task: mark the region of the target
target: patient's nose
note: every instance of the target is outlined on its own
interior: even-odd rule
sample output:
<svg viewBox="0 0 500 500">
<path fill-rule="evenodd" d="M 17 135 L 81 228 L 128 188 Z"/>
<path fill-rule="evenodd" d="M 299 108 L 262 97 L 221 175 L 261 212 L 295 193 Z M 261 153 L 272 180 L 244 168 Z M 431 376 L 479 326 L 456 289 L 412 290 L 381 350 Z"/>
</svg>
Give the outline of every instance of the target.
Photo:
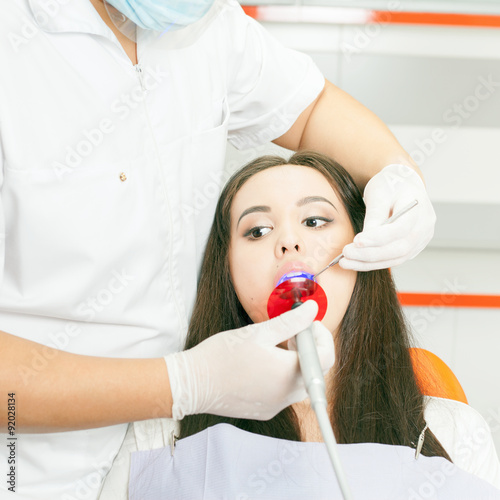
<svg viewBox="0 0 500 500">
<path fill-rule="evenodd" d="M 286 254 L 291 254 L 296 253 L 301 254 L 304 250 L 304 244 L 302 240 L 299 235 L 291 231 L 289 231 L 281 236 L 277 244 L 276 252 L 278 258 Z"/>
</svg>

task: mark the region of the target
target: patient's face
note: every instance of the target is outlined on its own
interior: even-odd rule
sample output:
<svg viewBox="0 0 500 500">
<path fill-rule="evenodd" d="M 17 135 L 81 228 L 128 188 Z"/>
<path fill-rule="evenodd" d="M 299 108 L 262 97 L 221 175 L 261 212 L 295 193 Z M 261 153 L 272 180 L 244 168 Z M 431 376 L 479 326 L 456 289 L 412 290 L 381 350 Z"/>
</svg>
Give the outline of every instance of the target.
<svg viewBox="0 0 500 500">
<path fill-rule="evenodd" d="M 286 165 L 268 169 L 255 175 L 246 182 L 234 198 L 231 210 L 231 236 L 229 254 L 230 270 L 236 293 L 243 307 L 254 322 L 260 322 L 268 319 L 267 308 L 268 299 L 281 275 L 296 269 L 316 273 L 326 266 L 333 258 L 341 253 L 344 246 L 352 241 L 354 233 L 347 213 L 335 192 L 323 175 L 312 168 L 292 165 Z M 345 313 L 351 297 L 356 278 L 356 272 L 345 270 L 335 265 L 318 277 L 318 282 L 326 293 L 328 301 L 328 310 L 322 322 L 331 332 L 335 333 Z"/>
</svg>

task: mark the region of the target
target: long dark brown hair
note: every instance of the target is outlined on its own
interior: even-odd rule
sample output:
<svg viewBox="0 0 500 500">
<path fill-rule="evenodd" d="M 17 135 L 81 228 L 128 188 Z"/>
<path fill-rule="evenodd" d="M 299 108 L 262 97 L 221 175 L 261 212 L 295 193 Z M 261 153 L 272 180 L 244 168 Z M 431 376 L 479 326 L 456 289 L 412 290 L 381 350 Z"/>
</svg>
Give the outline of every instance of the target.
<svg viewBox="0 0 500 500">
<path fill-rule="evenodd" d="M 424 418 L 423 397 L 418 388 L 409 352 L 410 336 L 397 296 L 390 272 L 386 269 L 358 273 L 352 296 L 336 338 L 336 357 L 333 390 L 327 395 L 331 409 L 330 418 L 338 443 L 357 443 L 366 442 L 410 446 L 414 446 L 426 424 Z M 362 230 L 365 211 L 363 199 L 351 176 L 338 164 L 327 156 L 309 151 L 302 151 L 294 154 L 287 160 L 278 156 L 263 156 L 249 163 L 231 177 L 222 192 L 217 206 L 202 265 L 197 296 L 185 348 L 189 349 L 215 333 L 248 325 L 252 322 L 238 300 L 231 280 L 228 258 L 230 238 L 230 209 L 235 195 L 247 180 L 263 170 L 289 164 L 313 168 L 321 173 L 339 196 L 350 218 L 355 234 Z M 291 406 L 267 421 L 228 418 L 205 414 L 186 416 L 181 423 L 181 439 L 219 423 L 229 423 L 244 430 L 273 437 L 299 441 L 301 437 L 297 416 Z M 450 458 L 433 433 L 428 428 L 421 454 Z"/>
</svg>

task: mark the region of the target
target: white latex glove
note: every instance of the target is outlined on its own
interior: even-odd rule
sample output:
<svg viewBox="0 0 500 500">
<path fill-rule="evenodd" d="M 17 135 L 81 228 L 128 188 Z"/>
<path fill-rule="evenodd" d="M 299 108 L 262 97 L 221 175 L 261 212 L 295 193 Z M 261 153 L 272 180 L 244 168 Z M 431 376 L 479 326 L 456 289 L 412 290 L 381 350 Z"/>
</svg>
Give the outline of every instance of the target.
<svg viewBox="0 0 500 500">
<path fill-rule="evenodd" d="M 433 236 L 436 216 L 423 182 L 419 175 L 411 168 L 404 165 L 394 164 L 386 167 L 367 182 L 364 192 L 364 199 L 366 206 L 366 212 L 363 231 L 355 237 L 353 243 L 345 246 L 343 250 L 344 257 L 338 262 L 342 268 L 360 271 L 367 271 L 386 268 L 398 265 L 414 257 L 423 250 Z M 381 226 L 392 214 L 403 208 L 416 198 L 419 204 L 395 221 L 385 225 Z"/>
<path fill-rule="evenodd" d="M 308 398 L 301 376 L 297 352 L 276 347 L 312 324 L 314 336 L 322 369 L 326 374 L 335 360 L 332 333 L 319 322 L 313 322 L 318 310 L 316 302 L 309 300 L 299 307 L 271 320 L 224 332 L 210 337 L 191 349 L 165 356 L 173 398 L 172 417 L 178 420 L 189 414 L 206 413 L 230 417 L 268 420 L 289 405 Z"/>
</svg>

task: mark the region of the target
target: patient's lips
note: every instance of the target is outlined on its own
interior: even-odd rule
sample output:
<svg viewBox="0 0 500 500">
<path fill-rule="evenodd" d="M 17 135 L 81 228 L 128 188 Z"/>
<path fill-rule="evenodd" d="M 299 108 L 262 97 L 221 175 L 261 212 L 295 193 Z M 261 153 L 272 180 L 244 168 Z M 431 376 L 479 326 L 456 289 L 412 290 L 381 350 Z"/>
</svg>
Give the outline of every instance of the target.
<svg viewBox="0 0 500 500">
<path fill-rule="evenodd" d="M 314 271 L 308 266 L 304 263 L 299 261 L 291 261 L 287 262 L 281 266 L 275 276 L 274 281 L 274 286 L 275 288 L 285 275 L 289 275 L 294 272 L 305 272 L 309 274 L 314 275 Z"/>
</svg>

